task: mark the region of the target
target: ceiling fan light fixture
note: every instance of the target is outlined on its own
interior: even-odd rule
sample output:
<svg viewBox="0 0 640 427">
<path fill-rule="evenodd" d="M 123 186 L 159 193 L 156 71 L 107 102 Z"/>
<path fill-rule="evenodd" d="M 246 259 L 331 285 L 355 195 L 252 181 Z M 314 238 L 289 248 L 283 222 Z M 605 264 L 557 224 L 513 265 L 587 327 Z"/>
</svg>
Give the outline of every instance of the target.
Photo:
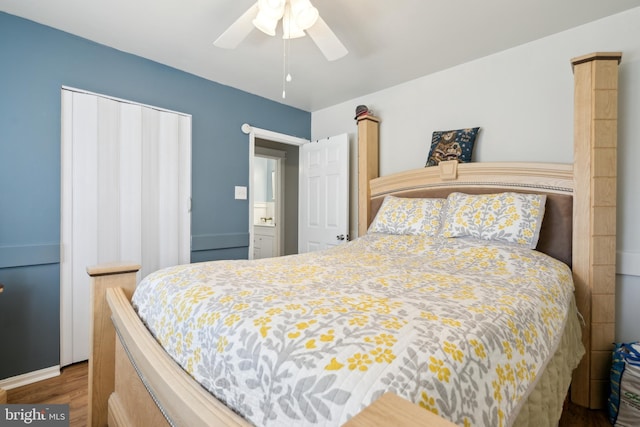
<svg viewBox="0 0 640 427">
<path fill-rule="evenodd" d="M 258 0 L 259 14 L 263 14 L 272 18 L 278 20 L 283 16 L 285 4 L 285 0 Z"/>
<path fill-rule="evenodd" d="M 283 20 L 283 46 L 284 58 L 283 87 L 286 83 L 288 72 L 288 58 L 290 50 L 289 39 L 308 35 L 319 49 L 327 60 L 334 61 L 346 55 L 348 51 L 318 13 L 317 9 L 311 5 L 310 0 L 258 0 L 213 42 L 215 46 L 221 48 L 233 49 L 249 35 L 254 28 L 258 28 L 267 35 L 275 36 L 279 20 Z M 287 15 L 285 20 L 285 9 L 287 9 Z M 301 21 L 304 26 L 300 26 Z"/>
<path fill-rule="evenodd" d="M 291 13 L 297 25 L 300 29 L 305 30 L 309 28 L 314 25 L 317 20 L 319 16 L 318 10 L 313 6 L 309 0 L 289 0 L 291 7 Z"/>
<path fill-rule="evenodd" d="M 300 29 L 291 15 L 290 4 L 286 3 L 284 11 L 284 15 L 282 19 L 283 33 L 283 39 L 290 39 L 304 37 L 306 33 L 301 28 Z"/>
<path fill-rule="evenodd" d="M 268 6 L 270 8 L 277 10 L 283 7 L 286 2 L 285 0 L 266 0 L 265 2 Z"/>
<path fill-rule="evenodd" d="M 266 14 L 263 14 L 261 10 L 256 17 L 252 22 L 255 27 L 266 34 L 271 36 L 275 36 L 275 30 L 279 19 L 275 19 Z"/>
</svg>

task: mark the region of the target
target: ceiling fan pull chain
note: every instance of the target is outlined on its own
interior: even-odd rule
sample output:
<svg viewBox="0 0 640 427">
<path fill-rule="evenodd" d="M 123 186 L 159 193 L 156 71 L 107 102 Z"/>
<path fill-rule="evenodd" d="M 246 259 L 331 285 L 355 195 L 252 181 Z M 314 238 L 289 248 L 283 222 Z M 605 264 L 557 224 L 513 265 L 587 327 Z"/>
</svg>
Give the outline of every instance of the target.
<svg viewBox="0 0 640 427">
<path fill-rule="evenodd" d="M 287 62 L 286 43 L 286 39 L 283 39 L 283 72 L 282 77 L 283 75 L 282 86 L 282 98 L 285 99 L 286 97 L 286 78 Z"/>
<path fill-rule="evenodd" d="M 288 58 L 287 65 L 287 69 L 286 82 L 290 82 L 292 81 L 292 77 L 290 72 L 291 64 L 291 46 L 290 48 L 291 39 L 287 39 L 286 43 L 287 49 L 287 54 Z"/>
<path fill-rule="evenodd" d="M 288 3 L 285 6 L 285 15 L 283 18 L 283 85 L 282 98 L 285 99 L 286 97 L 286 83 L 292 81 L 292 77 L 290 71 L 290 58 L 287 57 L 290 56 L 290 45 L 291 35 L 290 31 L 291 27 L 291 14 L 287 13 Z M 285 20 L 286 20 L 288 25 L 285 25 Z"/>
</svg>

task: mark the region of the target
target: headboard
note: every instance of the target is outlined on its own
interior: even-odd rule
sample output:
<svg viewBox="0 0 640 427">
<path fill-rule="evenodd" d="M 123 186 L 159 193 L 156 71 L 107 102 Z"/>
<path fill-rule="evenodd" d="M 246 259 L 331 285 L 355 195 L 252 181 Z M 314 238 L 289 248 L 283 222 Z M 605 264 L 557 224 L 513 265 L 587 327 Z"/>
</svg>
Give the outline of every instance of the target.
<svg viewBox="0 0 640 427">
<path fill-rule="evenodd" d="M 397 197 L 446 198 L 451 192 L 460 192 L 470 194 L 487 194 L 509 191 L 513 192 L 546 194 L 547 198 L 539 242 L 536 249 L 553 257 L 571 266 L 572 247 L 573 197 L 573 170 L 572 165 L 535 163 L 482 163 L 458 164 L 454 161 L 448 166 L 444 161 L 439 168 L 423 168 L 391 176 L 377 178 L 371 181 L 371 191 L 370 208 L 373 219 L 386 195 L 393 195 Z"/>
</svg>

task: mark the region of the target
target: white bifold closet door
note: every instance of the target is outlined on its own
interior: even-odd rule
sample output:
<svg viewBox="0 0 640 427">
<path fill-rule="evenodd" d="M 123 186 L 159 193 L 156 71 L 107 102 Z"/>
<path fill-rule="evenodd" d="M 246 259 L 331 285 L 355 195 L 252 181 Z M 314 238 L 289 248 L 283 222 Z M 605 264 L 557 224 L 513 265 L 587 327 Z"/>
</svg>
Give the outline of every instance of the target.
<svg viewBox="0 0 640 427">
<path fill-rule="evenodd" d="M 114 262 L 134 262 L 142 265 L 138 280 L 150 273 L 164 267 L 190 262 L 191 134 L 191 116 L 65 88 L 62 92 L 62 118 L 61 253 L 61 366 L 88 359 L 89 354 L 90 290 L 86 266 Z"/>
</svg>

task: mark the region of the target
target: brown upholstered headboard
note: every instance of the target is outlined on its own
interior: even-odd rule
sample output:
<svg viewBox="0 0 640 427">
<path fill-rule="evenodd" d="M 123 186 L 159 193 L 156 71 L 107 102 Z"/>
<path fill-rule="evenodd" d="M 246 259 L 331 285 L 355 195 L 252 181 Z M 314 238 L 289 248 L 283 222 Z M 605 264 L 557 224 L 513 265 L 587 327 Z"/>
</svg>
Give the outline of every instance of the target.
<svg viewBox="0 0 640 427">
<path fill-rule="evenodd" d="M 470 194 L 486 194 L 510 191 L 514 192 L 546 194 L 547 198 L 540 236 L 536 249 L 572 266 L 573 187 L 572 166 L 556 164 L 508 163 L 480 163 L 458 164 L 454 161 L 442 163 L 440 167 L 416 169 L 370 180 L 369 223 L 373 220 L 386 195 L 392 194 L 397 197 L 428 198 L 446 198 L 452 191 Z"/>
</svg>

